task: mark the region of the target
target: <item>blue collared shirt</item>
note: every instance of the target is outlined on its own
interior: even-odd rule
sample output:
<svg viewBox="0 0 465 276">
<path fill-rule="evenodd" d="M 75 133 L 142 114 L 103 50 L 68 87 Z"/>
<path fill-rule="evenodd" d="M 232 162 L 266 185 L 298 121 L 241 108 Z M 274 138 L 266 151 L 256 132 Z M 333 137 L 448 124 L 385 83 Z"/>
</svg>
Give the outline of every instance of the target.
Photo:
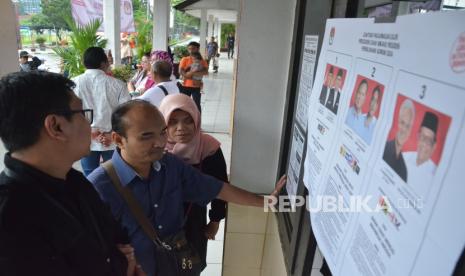
<svg viewBox="0 0 465 276">
<path fill-rule="evenodd" d="M 129 186 L 139 203 L 160 237 L 165 237 L 176 233 L 182 229 L 184 221 L 184 209 L 183 205 L 184 201 L 192 202 L 202 205 L 206 205 L 218 195 L 223 185 L 221 181 L 209 176 L 201 174 L 198 170 L 187 164 L 171 154 L 165 154 L 161 160 L 154 162 L 148 179 L 142 179 L 121 157 L 119 153 L 115 151 L 112 158 L 112 163 L 123 186 Z M 100 195 L 103 201 L 109 205 L 114 216 L 128 232 L 132 245 L 135 249 L 135 254 L 139 263 L 148 275 L 154 275 L 156 270 L 155 249 L 154 243 L 148 238 L 131 213 L 123 198 L 114 187 L 109 177 L 101 166 L 90 174 L 88 178 Z"/>
</svg>

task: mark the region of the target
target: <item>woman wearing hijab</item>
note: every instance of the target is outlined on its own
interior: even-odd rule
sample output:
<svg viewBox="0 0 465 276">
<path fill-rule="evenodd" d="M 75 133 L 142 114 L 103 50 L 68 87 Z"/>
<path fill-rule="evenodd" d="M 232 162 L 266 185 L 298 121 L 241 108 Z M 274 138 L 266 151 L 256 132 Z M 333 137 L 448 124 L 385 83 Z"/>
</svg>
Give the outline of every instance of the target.
<svg viewBox="0 0 465 276">
<path fill-rule="evenodd" d="M 228 182 L 227 176 L 226 163 L 220 147 L 220 142 L 211 136 L 200 131 L 201 123 L 201 115 L 194 101 L 189 97 L 183 94 L 175 94 L 166 96 L 161 103 L 160 110 L 164 116 L 167 127 L 168 139 L 166 150 L 173 154 L 200 170 L 203 173 L 215 177 L 221 181 Z M 211 209 L 209 213 L 210 222 L 206 225 L 206 207 L 190 203 L 185 203 L 186 222 L 184 227 L 187 239 L 191 242 L 198 252 L 200 256 L 202 264 L 202 271 L 206 266 L 206 259 L 207 243 L 208 239 L 214 239 L 218 229 L 220 220 L 225 217 L 226 206 L 226 202 L 216 199 L 211 202 Z"/>
</svg>

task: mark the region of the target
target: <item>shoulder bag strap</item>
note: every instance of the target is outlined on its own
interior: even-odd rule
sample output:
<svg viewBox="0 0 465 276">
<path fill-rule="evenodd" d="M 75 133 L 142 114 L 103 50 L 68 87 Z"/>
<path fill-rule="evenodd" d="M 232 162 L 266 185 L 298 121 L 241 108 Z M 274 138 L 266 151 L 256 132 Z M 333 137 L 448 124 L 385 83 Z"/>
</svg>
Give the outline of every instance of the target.
<svg viewBox="0 0 465 276">
<path fill-rule="evenodd" d="M 158 86 L 163 92 L 166 97 L 168 94 L 168 92 L 166 88 L 162 85 L 158 85 Z"/>
<path fill-rule="evenodd" d="M 112 183 L 117 191 L 121 194 L 129 208 L 132 214 L 135 218 L 138 223 L 142 228 L 145 234 L 154 242 L 156 246 L 162 247 L 168 250 L 171 250 L 171 247 L 160 240 L 155 230 L 150 222 L 144 213 L 140 205 L 129 188 L 122 185 L 117 175 L 114 166 L 110 160 L 102 164 L 102 166 L 110 178 Z"/>
</svg>

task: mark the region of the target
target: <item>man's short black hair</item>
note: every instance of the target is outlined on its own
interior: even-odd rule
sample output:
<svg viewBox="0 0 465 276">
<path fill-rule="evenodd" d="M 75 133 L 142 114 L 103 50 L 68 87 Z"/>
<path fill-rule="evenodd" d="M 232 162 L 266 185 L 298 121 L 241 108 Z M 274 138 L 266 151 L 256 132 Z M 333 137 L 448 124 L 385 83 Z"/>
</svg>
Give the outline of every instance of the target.
<svg viewBox="0 0 465 276">
<path fill-rule="evenodd" d="M 170 63 L 166 61 L 162 60 L 158 60 L 152 64 L 152 69 L 153 73 L 163 78 L 170 78 L 172 73 L 172 67 Z"/>
<path fill-rule="evenodd" d="M 135 99 L 124 103 L 118 106 L 113 112 L 111 118 L 112 130 L 121 136 L 127 138 L 126 133 L 126 127 L 125 116 L 130 110 L 136 106 L 148 106 L 156 109 L 156 107 L 149 102 L 144 100 L 139 99 Z"/>
<path fill-rule="evenodd" d="M 84 66 L 88 69 L 100 69 L 103 62 L 108 62 L 108 59 L 103 48 L 99 47 L 89 47 L 84 53 L 83 60 Z"/>
<path fill-rule="evenodd" d="M 192 41 L 187 45 L 189 46 L 193 46 L 199 48 L 200 46 L 200 44 L 198 42 Z"/>
<path fill-rule="evenodd" d="M 46 116 L 55 112 L 66 112 L 70 110 L 71 93 L 75 83 L 59 74 L 40 71 L 33 72 L 18 72 L 9 74 L 0 79 L 0 137 L 8 151 L 13 152 L 27 148 L 37 143 L 39 136 L 44 124 L 44 120 Z"/>
<path fill-rule="evenodd" d="M 342 79 L 343 74 L 343 70 L 341 69 L 339 69 L 337 75 L 338 77 L 339 75 Z"/>
<path fill-rule="evenodd" d="M 368 88 L 368 81 L 365 79 L 363 79 L 359 84 L 357 90 L 357 94 L 358 92 L 358 91 L 362 85 L 363 84 L 365 84 Z"/>
</svg>

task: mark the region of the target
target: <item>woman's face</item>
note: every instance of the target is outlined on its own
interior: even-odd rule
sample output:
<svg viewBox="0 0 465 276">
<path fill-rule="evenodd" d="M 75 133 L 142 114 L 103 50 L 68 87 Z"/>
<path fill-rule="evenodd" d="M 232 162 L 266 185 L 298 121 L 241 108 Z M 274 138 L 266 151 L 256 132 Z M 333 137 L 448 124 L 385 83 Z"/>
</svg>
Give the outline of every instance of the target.
<svg viewBox="0 0 465 276">
<path fill-rule="evenodd" d="M 168 134 L 170 140 L 176 143 L 186 143 L 190 142 L 193 138 L 195 133 L 195 124 L 193 119 L 190 114 L 184 111 L 180 110 L 175 110 L 177 111 L 172 112 L 167 126 Z"/>
<path fill-rule="evenodd" d="M 370 102 L 370 107 L 369 112 L 371 116 L 374 116 L 378 108 L 378 104 L 379 94 L 380 92 L 378 90 L 374 90 Z"/>
<path fill-rule="evenodd" d="M 141 60 L 141 66 L 144 71 L 149 72 L 151 67 L 150 60 L 147 56 L 143 56 Z"/>
</svg>

